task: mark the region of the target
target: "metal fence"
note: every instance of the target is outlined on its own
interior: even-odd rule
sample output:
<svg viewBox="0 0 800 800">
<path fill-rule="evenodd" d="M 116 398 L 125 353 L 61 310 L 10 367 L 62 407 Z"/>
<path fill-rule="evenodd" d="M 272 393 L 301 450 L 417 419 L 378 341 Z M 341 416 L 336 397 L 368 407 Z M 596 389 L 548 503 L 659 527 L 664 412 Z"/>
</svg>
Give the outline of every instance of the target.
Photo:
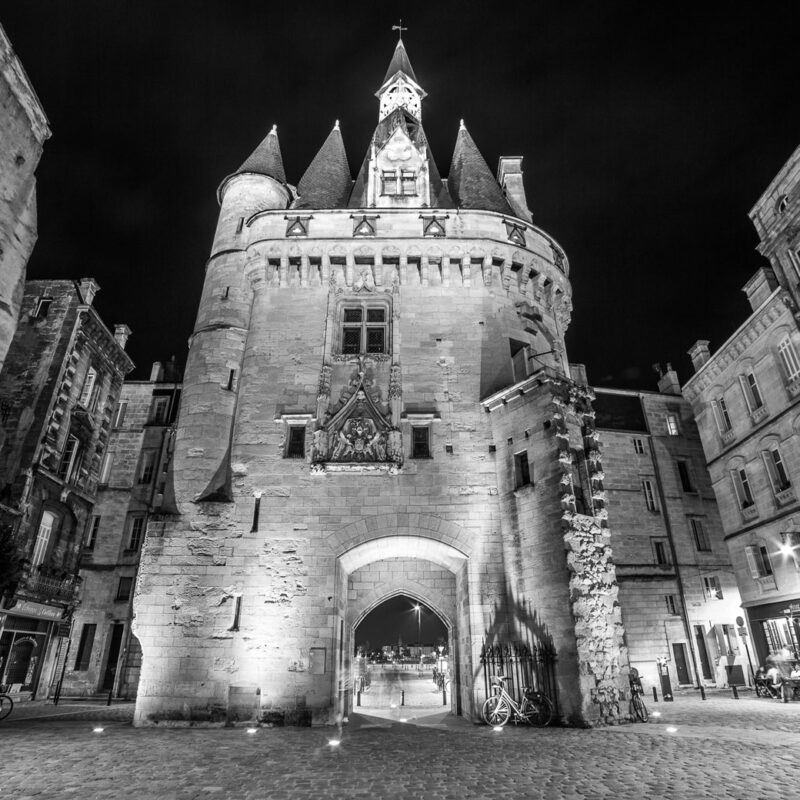
<svg viewBox="0 0 800 800">
<path fill-rule="evenodd" d="M 491 692 L 491 678 L 496 675 L 502 675 L 507 678 L 506 689 L 512 697 L 521 703 L 524 687 L 532 688 L 547 695 L 552 702 L 557 716 L 558 710 L 558 701 L 555 676 L 555 652 L 552 648 L 542 645 L 531 645 L 519 642 L 509 642 L 490 645 L 483 643 L 481 651 L 481 662 L 483 669 L 485 696 L 489 696 Z"/>
</svg>

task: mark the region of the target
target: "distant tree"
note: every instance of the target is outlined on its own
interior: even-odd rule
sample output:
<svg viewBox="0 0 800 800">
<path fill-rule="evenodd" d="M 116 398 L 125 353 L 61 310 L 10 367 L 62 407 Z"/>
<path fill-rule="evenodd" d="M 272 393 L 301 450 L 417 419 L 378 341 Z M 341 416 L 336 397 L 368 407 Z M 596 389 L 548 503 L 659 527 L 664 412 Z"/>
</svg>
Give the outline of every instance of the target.
<svg viewBox="0 0 800 800">
<path fill-rule="evenodd" d="M 0 525 L 0 598 L 13 595 L 21 578 L 23 566 L 23 559 L 18 550 L 11 525 Z"/>
</svg>

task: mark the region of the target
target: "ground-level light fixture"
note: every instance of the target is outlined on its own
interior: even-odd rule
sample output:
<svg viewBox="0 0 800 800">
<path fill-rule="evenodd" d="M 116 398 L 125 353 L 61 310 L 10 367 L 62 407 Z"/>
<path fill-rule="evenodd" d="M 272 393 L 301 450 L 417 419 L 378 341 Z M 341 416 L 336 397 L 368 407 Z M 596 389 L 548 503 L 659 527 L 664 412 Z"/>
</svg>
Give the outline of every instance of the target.
<svg viewBox="0 0 800 800">
<path fill-rule="evenodd" d="M 493 726 L 493 729 L 491 729 L 495 732 L 502 732 L 503 730 L 503 726 Z"/>
<path fill-rule="evenodd" d="M 258 729 L 254 727 L 248 727 L 245 731 L 249 734 L 254 734 L 256 733 Z"/>
<path fill-rule="evenodd" d="M 104 730 L 104 728 L 100 726 L 97 726 L 93 728 L 93 732 L 96 733 L 102 733 Z"/>
<path fill-rule="evenodd" d="M 668 726 L 666 729 L 667 732 L 672 733 L 677 732 L 677 727 L 673 726 Z"/>
<path fill-rule="evenodd" d="M 340 745 L 340 741 L 341 740 L 333 738 L 335 739 L 329 739 L 328 742 L 329 746 L 334 747 L 336 747 Z"/>
</svg>

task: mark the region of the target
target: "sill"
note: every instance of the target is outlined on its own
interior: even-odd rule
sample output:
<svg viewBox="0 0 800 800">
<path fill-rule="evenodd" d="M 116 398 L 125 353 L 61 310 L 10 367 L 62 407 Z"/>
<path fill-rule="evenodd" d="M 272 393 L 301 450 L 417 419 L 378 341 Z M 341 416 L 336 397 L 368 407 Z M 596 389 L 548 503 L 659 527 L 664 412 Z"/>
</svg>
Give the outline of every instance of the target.
<svg viewBox="0 0 800 800">
<path fill-rule="evenodd" d="M 752 520 L 758 518 L 758 510 L 755 504 L 749 506 L 741 508 L 741 514 L 745 520 Z"/>
<path fill-rule="evenodd" d="M 122 554 L 123 556 L 127 557 L 135 555 L 139 552 L 139 551 L 138 547 L 137 549 L 125 549 Z"/>
<path fill-rule="evenodd" d="M 791 397 L 797 397 L 800 393 L 800 377 L 797 377 L 792 381 L 786 384 L 786 388 L 788 393 Z"/>
<path fill-rule="evenodd" d="M 761 595 L 771 591 L 777 590 L 777 583 L 774 574 L 755 578 L 753 579 L 756 584 Z"/>
<path fill-rule="evenodd" d="M 735 438 L 734 432 L 732 428 L 720 434 L 722 441 L 726 444 L 731 443 Z"/>
<path fill-rule="evenodd" d="M 515 487 L 513 491 L 515 494 L 520 495 L 528 493 L 534 489 L 534 483 L 530 482 Z"/>
<path fill-rule="evenodd" d="M 760 422 L 768 416 L 768 411 L 765 405 L 763 405 L 757 409 L 753 410 L 750 414 L 752 422 L 754 425 Z"/>
<path fill-rule="evenodd" d="M 783 506 L 792 502 L 796 499 L 794 489 L 791 485 L 786 487 L 775 493 L 775 500 L 778 506 Z"/>
</svg>

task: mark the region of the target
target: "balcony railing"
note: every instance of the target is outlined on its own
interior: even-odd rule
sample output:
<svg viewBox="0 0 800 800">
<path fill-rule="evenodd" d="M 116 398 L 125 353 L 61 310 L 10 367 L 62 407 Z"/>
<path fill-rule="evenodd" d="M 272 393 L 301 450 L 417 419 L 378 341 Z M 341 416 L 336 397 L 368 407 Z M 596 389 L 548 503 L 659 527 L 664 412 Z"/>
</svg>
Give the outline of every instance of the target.
<svg viewBox="0 0 800 800">
<path fill-rule="evenodd" d="M 755 504 L 750 505 L 745 507 L 742 507 L 741 511 L 742 515 L 745 520 L 750 520 L 754 519 L 758 517 L 758 510 Z"/>
<path fill-rule="evenodd" d="M 28 596 L 36 596 L 41 599 L 69 602 L 75 599 L 81 582 L 77 576 L 55 577 L 35 572 L 22 579 L 18 588 L 18 593 Z"/>
</svg>

